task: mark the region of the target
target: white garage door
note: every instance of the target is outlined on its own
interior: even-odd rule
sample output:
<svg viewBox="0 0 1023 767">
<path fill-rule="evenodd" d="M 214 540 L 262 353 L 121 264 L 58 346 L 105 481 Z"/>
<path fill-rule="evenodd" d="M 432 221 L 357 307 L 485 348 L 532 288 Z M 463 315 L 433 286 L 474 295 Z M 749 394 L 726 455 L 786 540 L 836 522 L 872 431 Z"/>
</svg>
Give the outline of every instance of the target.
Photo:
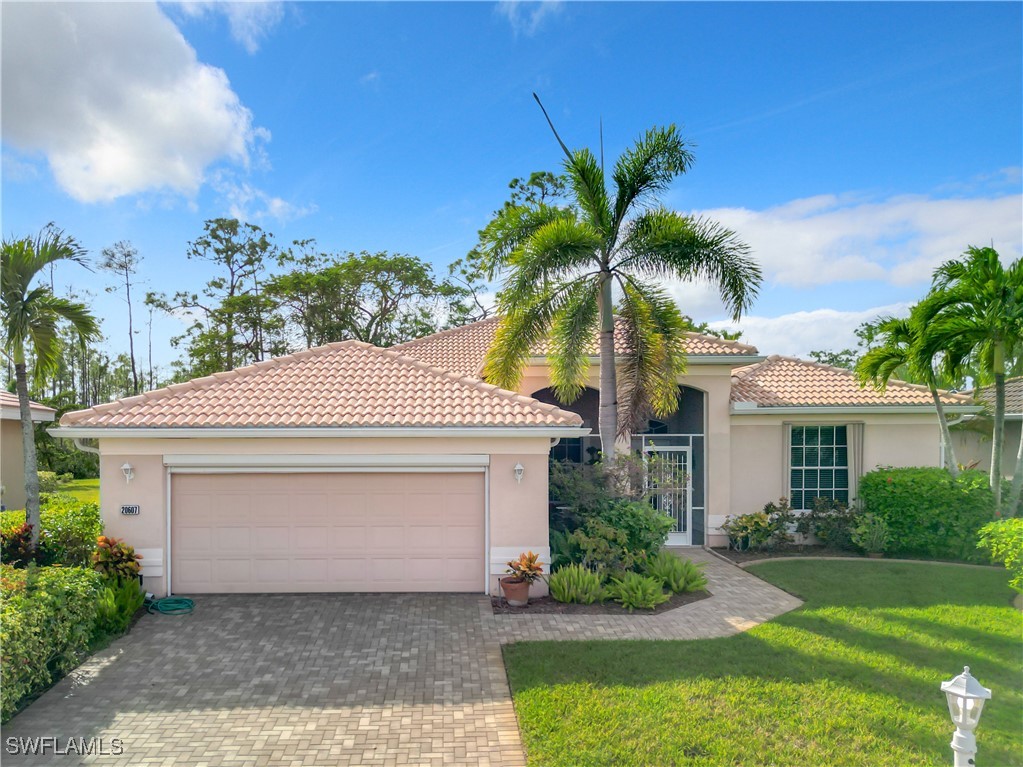
<svg viewBox="0 0 1023 767">
<path fill-rule="evenodd" d="M 360 591 L 375 592 L 420 591 L 482 592 L 484 577 L 484 481 L 482 473 L 409 473 L 223 474 L 174 474 L 172 480 L 172 577 L 174 593 L 239 593 Z"/>
</svg>

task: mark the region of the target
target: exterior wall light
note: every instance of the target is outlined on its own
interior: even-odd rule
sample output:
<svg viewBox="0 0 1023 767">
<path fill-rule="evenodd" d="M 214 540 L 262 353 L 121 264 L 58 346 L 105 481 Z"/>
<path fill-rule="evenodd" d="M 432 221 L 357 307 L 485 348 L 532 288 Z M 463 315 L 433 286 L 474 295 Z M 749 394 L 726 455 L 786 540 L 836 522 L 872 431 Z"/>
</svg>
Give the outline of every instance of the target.
<svg viewBox="0 0 1023 767">
<path fill-rule="evenodd" d="M 521 463 L 517 463 L 513 468 L 515 478 L 518 483 L 521 483 L 524 475 L 524 468 Z"/>
<path fill-rule="evenodd" d="M 131 482 L 134 477 L 134 470 L 133 466 L 129 463 L 125 463 L 121 466 L 121 470 L 126 480 L 126 484 Z"/>
<path fill-rule="evenodd" d="M 951 718 L 956 729 L 950 745 L 954 753 L 954 767 L 973 767 L 977 746 L 973 731 L 977 726 L 985 701 L 991 698 L 991 690 L 982 686 L 970 674 L 969 666 L 965 666 L 963 673 L 951 680 L 941 683 L 941 690 L 945 693 Z"/>
</svg>

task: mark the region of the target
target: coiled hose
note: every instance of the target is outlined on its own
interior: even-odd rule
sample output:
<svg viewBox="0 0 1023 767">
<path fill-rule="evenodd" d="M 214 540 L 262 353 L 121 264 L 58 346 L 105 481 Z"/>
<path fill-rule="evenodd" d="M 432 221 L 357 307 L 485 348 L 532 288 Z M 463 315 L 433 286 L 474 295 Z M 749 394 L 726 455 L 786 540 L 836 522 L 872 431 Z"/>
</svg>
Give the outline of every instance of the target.
<svg viewBox="0 0 1023 767">
<path fill-rule="evenodd" d="M 172 615 L 192 613 L 194 606 L 194 602 L 190 599 L 179 597 L 167 597 L 165 598 L 148 600 L 147 607 L 148 614 L 157 613 Z"/>
</svg>

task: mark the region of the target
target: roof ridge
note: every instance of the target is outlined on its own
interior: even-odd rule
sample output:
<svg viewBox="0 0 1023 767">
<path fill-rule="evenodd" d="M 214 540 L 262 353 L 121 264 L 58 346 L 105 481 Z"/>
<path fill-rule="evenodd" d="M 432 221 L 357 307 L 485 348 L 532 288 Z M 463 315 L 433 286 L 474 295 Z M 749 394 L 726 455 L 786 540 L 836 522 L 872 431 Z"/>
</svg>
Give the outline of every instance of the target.
<svg viewBox="0 0 1023 767">
<path fill-rule="evenodd" d="M 370 347 L 374 350 L 392 357 L 401 362 L 429 372 L 436 375 L 486 393 L 499 395 L 503 399 L 511 400 L 538 409 L 542 412 L 560 416 L 574 417 L 579 418 L 577 414 L 547 403 L 543 403 L 534 398 L 493 385 L 481 380 L 459 375 L 446 369 L 431 365 L 420 360 L 393 351 L 394 347 L 390 348 Z"/>
<path fill-rule="evenodd" d="M 758 347 L 735 340 L 724 338 L 710 334 L 693 331 L 684 331 L 687 336 L 699 338 L 727 346 L 736 347 L 741 347 L 755 353 L 759 353 Z"/>
<path fill-rule="evenodd" d="M 433 340 L 439 337 L 453 334 L 460 331 L 464 331 L 479 325 L 492 322 L 500 319 L 501 315 L 497 314 L 472 322 L 439 331 L 389 347 L 380 347 L 378 348 L 399 349 L 409 347 L 429 340 Z"/>
<path fill-rule="evenodd" d="M 222 381 L 255 374 L 264 369 L 289 365 L 302 359 L 326 353 L 348 345 L 369 345 L 354 339 L 349 339 L 306 349 L 225 371 L 220 371 L 204 376 L 170 384 L 136 395 L 98 404 L 91 407 L 65 413 L 60 420 L 61 424 L 84 418 L 91 410 L 107 414 L 115 413 L 125 407 L 142 402 L 158 401 L 177 394 L 185 390 L 201 390 Z"/>
</svg>

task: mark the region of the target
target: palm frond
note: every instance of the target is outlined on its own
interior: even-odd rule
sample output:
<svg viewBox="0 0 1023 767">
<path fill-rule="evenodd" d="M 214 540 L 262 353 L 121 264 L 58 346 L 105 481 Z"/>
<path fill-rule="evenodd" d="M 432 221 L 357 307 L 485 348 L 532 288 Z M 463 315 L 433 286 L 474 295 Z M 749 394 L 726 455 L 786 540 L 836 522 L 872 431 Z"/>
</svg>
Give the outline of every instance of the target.
<svg viewBox="0 0 1023 767">
<path fill-rule="evenodd" d="M 599 232 L 605 241 L 613 241 L 612 214 L 605 184 L 604 173 L 594 155 L 587 149 L 574 151 L 570 159 L 564 162 L 565 174 L 576 201 L 587 220 Z"/>
<path fill-rule="evenodd" d="M 507 266 L 515 251 L 528 241 L 535 232 L 545 226 L 561 219 L 574 219 L 572 211 L 546 205 L 540 205 L 535 208 L 517 205 L 505 205 L 480 233 L 481 266 L 490 279 Z"/>
<path fill-rule="evenodd" d="M 634 205 L 665 191 L 675 177 L 688 171 L 693 159 L 675 125 L 671 125 L 666 128 L 652 128 L 632 147 L 619 156 L 613 171 L 613 178 L 616 188 L 613 223 L 616 229 L 620 227 L 629 211 Z"/>
<path fill-rule="evenodd" d="M 560 281 L 567 278 L 578 276 L 586 267 L 596 265 L 595 253 L 601 243 L 598 233 L 586 222 L 563 218 L 548 223 L 536 230 L 513 255 L 509 262 L 512 270 L 504 287 L 510 297 L 518 297 L 531 294 L 537 284 Z"/>
<path fill-rule="evenodd" d="M 733 320 L 738 320 L 752 305 L 758 293 L 762 278 L 760 267 L 751 257 L 749 247 L 732 231 L 714 222 L 692 218 L 662 208 L 638 216 L 622 244 L 620 260 L 613 265 L 614 269 L 664 279 L 707 280 L 716 285 L 722 301 L 731 312 Z"/>
<path fill-rule="evenodd" d="M 582 394 L 587 386 L 591 352 L 590 348 L 598 329 L 600 317 L 599 302 L 601 283 L 595 274 L 587 279 L 573 281 L 565 294 L 565 301 L 559 310 L 554 314 L 551 326 L 548 356 L 552 386 L 561 402 L 572 403 Z"/>
</svg>

